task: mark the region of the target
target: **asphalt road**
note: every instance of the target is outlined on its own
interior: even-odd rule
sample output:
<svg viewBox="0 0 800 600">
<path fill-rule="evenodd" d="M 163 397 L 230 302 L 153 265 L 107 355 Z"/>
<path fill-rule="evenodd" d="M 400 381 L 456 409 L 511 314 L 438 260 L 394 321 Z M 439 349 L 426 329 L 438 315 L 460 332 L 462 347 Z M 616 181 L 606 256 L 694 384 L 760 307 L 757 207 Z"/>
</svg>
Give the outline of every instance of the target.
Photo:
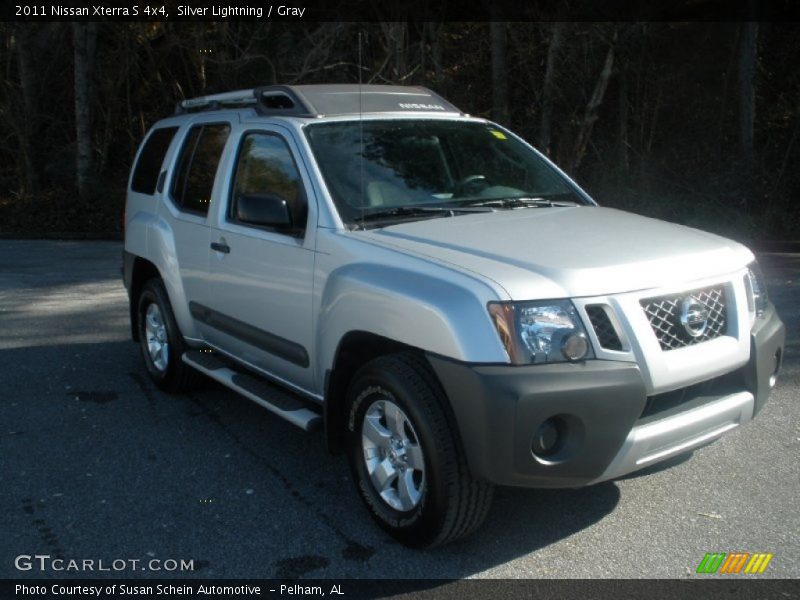
<svg viewBox="0 0 800 600">
<path fill-rule="evenodd" d="M 789 339 L 781 379 L 768 405 L 754 422 L 682 460 L 646 474 L 575 491 L 499 490 L 486 525 L 466 541 L 430 551 L 413 551 L 400 546 L 374 526 L 358 500 L 343 459 L 327 455 L 320 435 L 305 433 L 214 383 L 189 396 L 167 396 L 150 385 L 135 344 L 130 341 L 126 298 L 119 274 L 121 244 L 106 242 L 0 241 L 0 523 L 0 577 L 65 576 L 64 572 L 17 571 L 14 562 L 18 555 L 42 554 L 80 560 L 194 560 L 196 577 L 446 577 L 636 577 L 690 578 L 706 552 L 760 551 L 775 553 L 764 577 L 800 577 L 800 255 L 762 255 L 773 300 L 787 325 Z M 168 576 L 172 573 L 126 569 L 120 576 Z"/>
</svg>

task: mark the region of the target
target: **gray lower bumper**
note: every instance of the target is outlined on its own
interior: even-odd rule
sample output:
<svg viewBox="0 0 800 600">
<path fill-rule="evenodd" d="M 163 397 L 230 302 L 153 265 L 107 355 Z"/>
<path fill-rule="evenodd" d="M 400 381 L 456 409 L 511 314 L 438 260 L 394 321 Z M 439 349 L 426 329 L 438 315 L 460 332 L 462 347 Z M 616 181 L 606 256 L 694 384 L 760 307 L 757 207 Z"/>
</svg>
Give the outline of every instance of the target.
<svg viewBox="0 0 800 600">
<path fill-rule="evenodd" d="M 749 392 L 744 391 L 726 396 L 690 410 L 662 419 L 634 427 L 628 435 L 623 445 L 610 465 L 599 477 L 588 483 L 596 483 L 613 479 L 707 444 L 717 439 L 726 433 L 751 420 L 754 412 L 754 396 Z"/>
<path fill-rule="evenodd" d="M 450 401 L 470 467 L 475 475 L 497 484 L 532 487 L 579 487 L 615 478 L 709 443 L 752 419 L 766 402 L 783 350 L 785 333 L 783 325 L 771 305 L 764 316 L 759 319 L 751 335 L 751 358 L 744 367 L 726 376 L 719 389 L 698 393 L 681 404 L 656 415 L 644 412 L 649 401 L 640 371 L 636 364 L 608 361 L 588 361 L 583 364 L 562 364 L 521 366 L 464 364 L 433 356 L 427 356 Z M 553 455 L 537 456 L 532 450 L 532 441 L 539 427 L 550 418 L 558 422 L 561 441 Z"/>
</svg>

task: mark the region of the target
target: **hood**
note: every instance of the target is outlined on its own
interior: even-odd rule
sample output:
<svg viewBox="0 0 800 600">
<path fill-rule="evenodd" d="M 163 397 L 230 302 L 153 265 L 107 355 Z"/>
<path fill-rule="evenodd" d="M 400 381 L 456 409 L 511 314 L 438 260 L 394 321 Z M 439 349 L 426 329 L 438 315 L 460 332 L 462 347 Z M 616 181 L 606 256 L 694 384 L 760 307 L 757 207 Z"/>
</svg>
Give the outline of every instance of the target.
<svg viewBox="0 0 800 600">
<path fill-rule="evenodd" d="M 725 238 L 690 228 L 613 209 L 597 207 L 546 207 L 499 211 L 430 219 L 356 233 L 383 246 L 426 257 L 490 279 L 503 288 L 513 300 L 604 295 L 685 283 L 729 273 L 745 266 L 754 257 L 746 247 Z"/>
</svg>

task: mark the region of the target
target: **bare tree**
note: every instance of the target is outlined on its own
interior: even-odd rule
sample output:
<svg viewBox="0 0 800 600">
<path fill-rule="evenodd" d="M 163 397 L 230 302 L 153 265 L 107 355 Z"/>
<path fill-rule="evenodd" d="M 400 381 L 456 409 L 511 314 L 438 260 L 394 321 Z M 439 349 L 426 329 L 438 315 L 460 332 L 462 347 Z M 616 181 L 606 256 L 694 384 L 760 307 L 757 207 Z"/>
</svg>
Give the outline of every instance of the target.
<svg viewBox="0 0 800 600">
<path fill-rule="evenodd" d="M 428 29 L 431 42 L 431 55 L 437 79 L 441 78 L 443 69 L 443 45 L 441 39 L 441 35 L 443 28 L 443 24 L 430 24 Z"/>
<path fill-rule="evenodd" d="M 509 121 L 508 74 L 506 54 L 507 54 L 507 26 L 506 22 L 492 21 L 490 25 L 491 47 L 492 108 L 493 119 L 507 125 Z"/>
<path fill-rule="evenodd" d="M 739 136 L 741 156 L 746 174 L 752 173 L 754 162 L 754 133 L 755 111 L 755 69 L 757 56 L 758 22 L 745 22 L 741 24 L 738 52 Z"/>
<path fill-rule="evenodd" d="M 555 81 L 558 57 L 561 50 L 566 26 L 564 22 L 553 22 L 551 29 L 551 34 L 548 48 L 545 71 L 542 87 L 541 98 L 542 109 L 539 142 L 541 150 L 549 155 L 552 155 L 551 148 L 553 104 L 555 92 Z"/>
<path fill-rule="evenodd" d="M 623 173 L 628 173 L 630 168 L 629 151 L 629 135 L 628 131 L 629 125 L 628 94 L 628 79 L 627 72 L 624 68 L 620 71 L 619 78 L 619 136 L 618 140 L 619 148 L 619 166 Z"/>
<path fill-rule="evenodd" d="M 348 61 L 332 59 L 336 43 L 350 35 L 350 23 L 331 22 L 322 24 L 315 29 L 306 33 L 306 42 L 310 50 L 305 53 L 299 71 L 291 74 L 291 83 L 303 82 L 309 77 L 319 73 L 324 73 L 345 66 L 351 66 Z"/>
<path fill-rule="evenodd" d="M 424 75 L 430 69 L 435 80 L 441 79 L 442 65 L 442 53 L 441 34 L 443 27 L 443 23 L 438 23 L 426 21 L 422 23 L 419 32 L 421 38 L 420 53 L 420 61 L 421 69 Z"/>
<path fill-rule="evenodd" d="M 389 70 L 388 76 L 381 76 L 389 82 L 401 84 L 409 75 L 407 55 L 408 45 L 408 26 L 406 22 L 381 22 L 380 29 L 382 34 L 381 41 L 386 59 L 381 67 L 372 78 L 380 77 L 384 68 L 388 66 Z"/>
<path fill-rule="evenodd" d="M 77 149 L 76 179 L 79 195 L 83 198 L 87 197 L 94 176 L 93 163 L 92 120 L 92 77 L 96 43 L 97 23 L 82 23 L 75 22 L 73 26 L 74 64 L 74 89 Z"/>
<path fill-rule="evenodd" d="M 34 194 L 39 193 L 42 183 L 42 165 L 39 159 L 39 146 L 38 134 L 40 118 L 38 102 L 38 77 L 37 60 L 41 58 L 40 53 L 44 31 L 42 27 L 29 25 L 18 27 L 15 35 L 22 105 L 21 118 L 16 120 L 22 160 L 21 181 L 25 191 Z"/>
<path fill-rule="evenodd" d="M 617 37 L 615 32 L 614 38 L 607 51 L 603 66 L 596 82 L 594 90 L 585 110 L 575 142 L 568 169 L 572 174 L 578 169 L 585 154 L 594 124 L 598 117 L 598 109 L 603 100 L 613 69 L 615 54 L 615 45 Z"/>
</svg>

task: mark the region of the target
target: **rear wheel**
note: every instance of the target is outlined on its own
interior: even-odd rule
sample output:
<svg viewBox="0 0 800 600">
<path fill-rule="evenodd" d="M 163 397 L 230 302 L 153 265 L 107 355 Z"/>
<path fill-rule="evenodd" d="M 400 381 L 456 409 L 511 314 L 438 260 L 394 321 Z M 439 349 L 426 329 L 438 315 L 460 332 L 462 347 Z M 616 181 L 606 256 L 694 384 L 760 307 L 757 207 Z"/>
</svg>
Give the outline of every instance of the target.
<svg viewBox="0 0 800 600">
<path fill-rule="evenodd" d="M 139 296 L 137 307 L 137 323 L 141 350 L 148 373 L 155 384 L 160 388 L 170 392 L 181 392 L 190 390 L 196 381 L 198 374 L 181 360 L 186 349 L 186 345 L 175 320 L 163 282 L 159 279 L 152 279 L 145 283 Z"/>
<path fill-rule="evenodd" d="M 473 478 L 467 467 L 458 435 L 445 409 L 447 400 L 426 362 L 413 354 L 398 354 L 377 358 L 361 368 L 354 378 L 349 390 L 348 451 L 350 466 L 360 494 L 371 514 L 381 527 L 404 544 L 415 547 L 428 547 L 448 542 L 468 534 L 482 523 L 490 507 L 493 488 L 490 484 Z"/>
</svg>

